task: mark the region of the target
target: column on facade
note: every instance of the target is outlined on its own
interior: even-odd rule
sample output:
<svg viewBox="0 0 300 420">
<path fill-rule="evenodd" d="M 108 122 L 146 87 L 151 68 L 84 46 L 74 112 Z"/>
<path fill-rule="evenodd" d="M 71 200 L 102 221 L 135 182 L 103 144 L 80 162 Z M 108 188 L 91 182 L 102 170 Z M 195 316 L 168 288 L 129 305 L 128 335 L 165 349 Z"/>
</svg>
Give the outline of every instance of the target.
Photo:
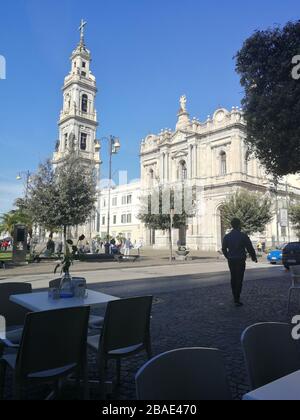
<svg viewBox="0 0 300 420">
<path fill-rule="evenodd" d="M 160 179 L 161 181 L 163 178 L 163 156 L 164 155 L 160 154 L 159 163 L 159 171 L 158 171 Z"/>
<path fill-rule="evenodd" d="M 197 178 L 198 174 L 198 149 L 197 145 L 194 145 L 193 149 L 194 153 L 194 159 L 193 157 L 194 163 L 194 175 L 193 173 L 194 178 Z"/>
<path fill-rule="evenodd" d="M 169 152 L 167 153 L 166 154 L 166 181 L 169 181 L 170 177 L 170 156 Z"/>
<path fill-rule="evenodd" d="M 191 145 L 189 145 L 188 150 L 188 177 L 190 180 L 193 176 L 193 158 L 192 154 L 193 150 L 193 146 Z"/>
</svg>

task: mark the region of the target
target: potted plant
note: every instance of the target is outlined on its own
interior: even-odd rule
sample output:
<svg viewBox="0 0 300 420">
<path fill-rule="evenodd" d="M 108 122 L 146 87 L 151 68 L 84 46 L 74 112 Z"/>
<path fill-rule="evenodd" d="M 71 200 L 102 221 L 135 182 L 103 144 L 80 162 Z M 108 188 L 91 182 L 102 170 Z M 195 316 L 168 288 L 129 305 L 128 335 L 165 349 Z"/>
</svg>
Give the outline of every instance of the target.
<svg viewBox="0 0 300 420">
<path fill-rule="evenodd" d="M 61 262 L 57 264 L 54 271 L 55 275 L 59 268 L 61 268 L 61 277 L 62 275 L 60 286 L 60 294 L 62 298 L 67 298 L 72 297 L 74 296 L 72 282 L 72 278 L 70 274 L 70 268 L 73 263 L 74 257 L 74 253 L 70 251 L 69 245 L 73 247 L 73 241 L 69 240 L 68 240 L 65 245 L 64 257 L 63 258 Z"/>
</svg>

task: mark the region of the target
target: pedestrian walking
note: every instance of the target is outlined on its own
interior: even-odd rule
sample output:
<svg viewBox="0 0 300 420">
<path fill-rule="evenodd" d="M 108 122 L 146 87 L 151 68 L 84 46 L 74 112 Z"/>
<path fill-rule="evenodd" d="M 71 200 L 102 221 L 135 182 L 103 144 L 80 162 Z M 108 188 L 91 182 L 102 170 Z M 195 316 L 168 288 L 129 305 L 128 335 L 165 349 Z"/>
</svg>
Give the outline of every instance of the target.
<svg viewBox="0 0 300 420">
<path fill-rule="evenodd" d="M 244 278 L 246 267 L 247 252 L 249 253 L 253 261 L 257 263 L 257 255 L 250 239 L 246 234 L 241 232 L 241 221 L 235 217 L 231 223 L 233 229 L 230 233 L 226 235 L 223 241 L 222 251 L 228 262 L 231 275 L 231 284 L 234 301 L 236 307 L 241 307 L 243 304 L 240 299 L 242 291 Z"/>
</svg>

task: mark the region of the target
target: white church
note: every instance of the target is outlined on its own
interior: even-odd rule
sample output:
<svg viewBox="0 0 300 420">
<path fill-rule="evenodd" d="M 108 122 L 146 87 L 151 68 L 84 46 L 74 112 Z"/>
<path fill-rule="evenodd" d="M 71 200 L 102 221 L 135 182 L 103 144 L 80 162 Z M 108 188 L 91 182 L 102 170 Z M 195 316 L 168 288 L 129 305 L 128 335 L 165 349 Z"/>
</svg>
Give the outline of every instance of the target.
<svg viewBox="0 0 300 420">
<path fill-rule="evenodd" d="M 163 130 L 158 134 L 149 135 L 141 141 L 141 147 L 136 156 L 140 159 L 141 181 L 112 188 L 110 192 L 106 189 L 98 191 L 97 211 L 81 232 L 90 237 L 106 237 L 108 214 L 111 222 L 111 234 L 116 237 L 121 235 L 146 246 L 164 248 L 169 246 L 168 233 L 159 231 L 150 231 L 143 226 L 137 217 L 141 210 L 141 198 L 159 187 L 188 185 L 193 194 L 194 216 L 188 219 L 186 227 L 174 232 L 173 239 L 175 245 L 179 243 L 196 250 L 215 251 L 220 249 L 224 230 L 221 220 L 220 208 L 225 199 L 240 189 L 244 189 L 270 195 L 274 203 L 274 218 L 272 223 L 266 227 L 266 232 L 252 239 L 265 241 L 269 246 L 298 239 L 288 221 L 287 212 L 291 197 L 300 196 L 300 178 L 296 176 L 289 176 L 281 180 L 275 189 L 272 179 L 268 177 L 260 162 L 249 154 L 245 143 L 246 135 L 246 125 L 242 110 L 236 107 L 231 110 L 219 109 L 204 122 L 190 118 L 188 111 L 187 98 L 182 95 L 175 130 Z M 80 42 L 71 57 L 71 71 L 65 79 L 63 89 L 63 108 L 60 115 L 59 126 L 59 137 L 53 159 L 55 165 L 61 163 L 71 144 L 86 164 L 95 166 L 100 178 L 100 142 L 97 138 L 98 121 L 95 100 L 97 92 L 96 81 L 91 71 L 91 54 L 85 45 L 84 28 L 86 23 L 82 21 L 80 28 Z"/>
</svg>

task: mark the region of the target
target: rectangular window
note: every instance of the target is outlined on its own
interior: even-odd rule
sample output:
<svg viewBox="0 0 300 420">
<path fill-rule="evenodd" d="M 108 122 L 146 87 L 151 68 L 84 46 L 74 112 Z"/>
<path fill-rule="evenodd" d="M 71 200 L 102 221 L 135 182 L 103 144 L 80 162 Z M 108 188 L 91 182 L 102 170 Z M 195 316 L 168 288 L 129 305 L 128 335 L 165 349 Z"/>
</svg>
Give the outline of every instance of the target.
<svg viewBox="0 0 300 420">
<path fill-rule="evenodd" d="M 65 137 L 65 149 L 67 149 L 68 145 L 68 134 L 66 133 L 64 137 Z"/>
<path fill-rule="evenodd" d="M 121 222 L 122 224 L 126 224 L 126 219 L 127 221 L 126 214 L 123 214 L 121 217 Z"/>
<path fill-rule="evenodd" d="M 87 134 L 85 133 L 81 133 L 80 144 L 80 149 L 84 151 L 87 149 Z"/>
<path fill-rule="evenodd" d="M 105 225 L 106 223 L 106 218 L 104 217 L 102 217 L 102 225 Z"/>
<path fill-rule="evenodd" d="M 127 197 L 126 196 L 122 196 L 122 205 L 126 205 L 127 203 Z"/>
<path fill-rule="evenodd" d="M 281 227 L 281 236 L 284 238 L 288 237 L 287 236 L 287 228 L 285 227 Z"/>
<path fill-rule="evenodd" d="M 82 62 L 82 67 L 85 68 L 86 66 L 86 62 Z"/>
<path fill-rule="evenodd" d="M 113 217 L 113 224 L 116 225 L 117 223 L 117 217 L 115 214 Z"/>
<path fill-rule="evenodd" d="M 117 205 L 117 197 L 113 197 L 112 202 L 112 206 L 116 207 Z"/>
<path fill-rule="evenodd" d="M 81 74 L 82 77 L 86 77 L 86 72 L 82 71 Z"/>
<path fill-rule="evenodd" d="M 130 204 L 132 204 L 132 195 L 128 195 L 127 198 L 127 202 L 128 206 Z"/>
<path fill-rule="evenodd" d="M 127 223 L 132 223 L 132 215 L 131 214 L 127 214 Z"/>
</svg>

